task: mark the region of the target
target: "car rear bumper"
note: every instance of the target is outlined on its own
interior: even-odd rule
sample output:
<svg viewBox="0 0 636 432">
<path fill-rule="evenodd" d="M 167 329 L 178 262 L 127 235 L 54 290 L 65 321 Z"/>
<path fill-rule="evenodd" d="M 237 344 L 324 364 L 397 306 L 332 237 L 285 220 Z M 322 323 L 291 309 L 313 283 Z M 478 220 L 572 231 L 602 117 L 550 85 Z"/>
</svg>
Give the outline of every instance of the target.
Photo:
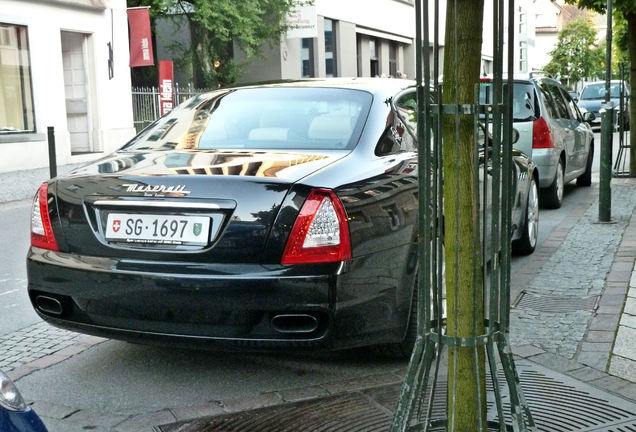
<svg viewBox="0 0 636 432">
<path fill-rule="evenodd" d="M 533 149 L 532 156 L 532 160 L 535 164 L 539 173 L 539 188 L 545 188 L 550 186 L 554 180 L 558 162 L 558 154 L 552 149 Z"/>
<path fill-rule="evenodd" d="M 307 348 L 333 349 L 400 340 L 404 333 L 408 316 L 408 307 L 391 287 L 370 286 L 366 289 L 343 288 L 343 282 L 350 287 L 353 273 L 348 267 L 365 267 L 352 262 L 283 267 L 251 264 L 213 265 L 205 266 L 180 263 L 152 263 L 89 257 L 31 248 L 27 258 L 29 296 L 35 309 L 42 318 L 56 326 L 97 336 L 136 341 L 246 349 Z"/>
</svg>

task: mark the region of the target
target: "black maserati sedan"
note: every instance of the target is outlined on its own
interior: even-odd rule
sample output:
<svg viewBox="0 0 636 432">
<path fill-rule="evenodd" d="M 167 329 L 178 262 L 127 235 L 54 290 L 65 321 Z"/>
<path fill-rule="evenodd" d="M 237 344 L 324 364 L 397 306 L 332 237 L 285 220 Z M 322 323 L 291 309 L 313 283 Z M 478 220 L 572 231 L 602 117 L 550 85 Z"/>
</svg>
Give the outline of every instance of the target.
<svg viewBox="0 0 636 432">
<path fill-rule="evenodd" d="M 324 350 L 373 345 L 394 356 L 408 356 L 415 336 L 413 302 L 417 268 L 418 177 L 413 82 L 395 79 L 348 79 L 305 81 L 222 89 L 189 99 L 138 134 L 115 153 L 40 185 L 32 209 L 31 244 L 27 257 L 29 297 L 40 317 L 56 326 L 88 334 L 143 343 L 150 342 L 226 349 L 287 350 Z M 515 153 L 514 246 L 523 253 L 531 253 L 536 243 L 538 218 L 537 173 L 531 161 L 519 152 Z"/>
</svg>

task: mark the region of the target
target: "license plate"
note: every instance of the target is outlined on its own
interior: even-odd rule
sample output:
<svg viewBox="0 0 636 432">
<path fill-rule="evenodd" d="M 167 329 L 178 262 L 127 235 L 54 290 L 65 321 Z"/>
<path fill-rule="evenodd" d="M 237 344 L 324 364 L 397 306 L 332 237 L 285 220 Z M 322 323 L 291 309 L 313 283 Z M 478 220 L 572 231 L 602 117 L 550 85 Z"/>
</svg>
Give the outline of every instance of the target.
<svg viewBox="0 0 636 432">
<path fill-rule="evenodd" d="M 105 236 L 107 240 L 124 241 L 130 243 L 143 243 L 176 245 L 185 243 L 189 244 L 204 245 L 208 244 L 211 221 L 210 217 L 196 216 L 176 216 L 149 214 L 110 213 L 107 219 L 106 232 Z"/>
</svg>

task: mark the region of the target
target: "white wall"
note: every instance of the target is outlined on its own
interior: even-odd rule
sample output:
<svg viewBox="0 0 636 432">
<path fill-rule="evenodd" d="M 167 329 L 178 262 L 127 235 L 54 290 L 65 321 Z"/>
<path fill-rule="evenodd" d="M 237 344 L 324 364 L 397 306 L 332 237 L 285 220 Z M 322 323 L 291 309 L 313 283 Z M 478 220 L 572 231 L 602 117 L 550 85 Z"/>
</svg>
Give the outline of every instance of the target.
<svg viewBox="0 0 636 432">
<path fill-rule="evenodd" d="M 46 126 L 55 126 L 58 165 L 85 161 L 101 156 L 100 154 L 71 156 L 67 125 L 61 45 L 61 31 L 88 33 L 88 72 L 90 76 L 89 99 L 93 129 L 93 148 L 105 152 L 109 152 L 121 146 L 134 134 L 132 108 L 127 19 L 125 0 L 111 0 L 105 3 L 106 9 L 68 7 L 59 4 L 47 5 L 39 1 L 13 0 L 0 0 L 0 22 L 27 26 L 36 128 L 36 133 L 28 136 L 31 141 L 21 141 L 20 134 L 9 137 L 0 133 L 0 172 L 44 167 L 48 165 L 48 151 L 46 141 Z M 107 43 L 112 40 L 114 49 L 114 79 L 108 80 L 108 52 Z M 113 36 L 111 40 L 111 8 L 113 12 Z"/>
<path fill-rule="evenodd" d="M 415 38 L 415 25 L 414 8 L 412 4 L 398 0 L 315 0 L 317 14 L 325 17 L 348 22 L 361 26 L 398 35 L 409 38 Z"/>
</svg>

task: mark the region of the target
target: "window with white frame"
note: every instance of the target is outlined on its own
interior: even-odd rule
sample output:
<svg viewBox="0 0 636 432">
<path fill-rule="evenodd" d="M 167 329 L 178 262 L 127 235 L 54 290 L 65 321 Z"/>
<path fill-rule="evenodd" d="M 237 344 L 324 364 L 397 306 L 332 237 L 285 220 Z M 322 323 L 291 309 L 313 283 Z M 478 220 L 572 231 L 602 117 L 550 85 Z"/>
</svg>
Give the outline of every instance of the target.
<svg viewBox="0 0 636 432">
<path fill-rule="evenodd" d="M 528 70 L 527 49 L 527 42 L 525 41 L 520 41 L 519 44 L 519 71 L 522 72 L 527 72 Z"/>
<path fill-rule="evenodd" d="M 527 14 L 524 8 L 519 7 L 519 34 L 522 35 L 526 35 L 527 33 Z"/>
<path fill-rule="evenodd" d="M 0 23 L 0 134 L 20 132 L 35 132 L 31 77 L 27 31 L 27 26 Z"/>
</svg>

